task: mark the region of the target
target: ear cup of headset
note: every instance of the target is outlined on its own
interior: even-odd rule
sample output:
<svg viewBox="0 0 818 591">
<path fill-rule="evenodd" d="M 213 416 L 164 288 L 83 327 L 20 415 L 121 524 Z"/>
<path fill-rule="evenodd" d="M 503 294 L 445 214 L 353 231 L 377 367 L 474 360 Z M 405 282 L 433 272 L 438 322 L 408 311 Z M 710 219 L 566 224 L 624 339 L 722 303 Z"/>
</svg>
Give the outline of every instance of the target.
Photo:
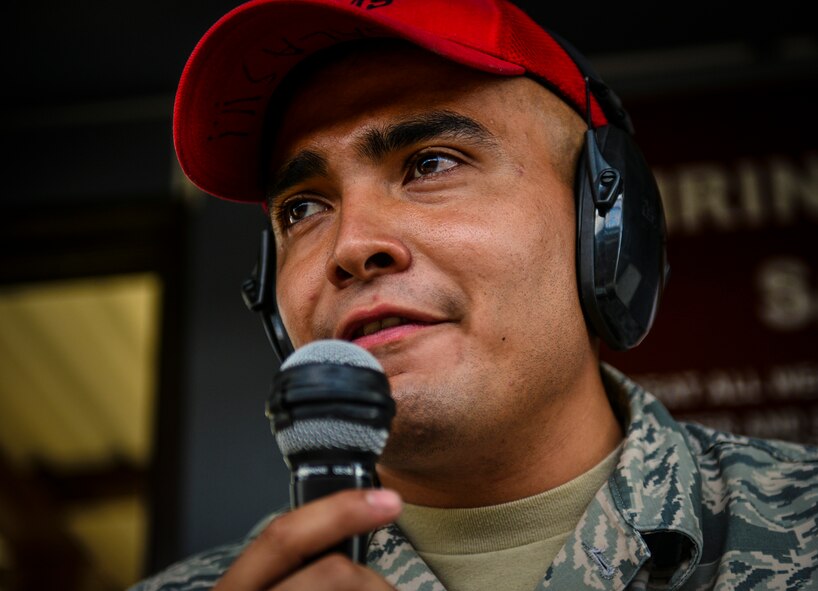
<svg viewBox="0 0 818 591">
<path fill-rule="evenodd" d="M 628 132 L 612 125 L 606 125 L 587 135 L 586 142 L 596 142 L 595 146 L 587 146 L 579 160 L 576 179 L 577 219 L 577 272 L 582 307 L 591 329 L 614 350 L 627 350 L 639 344 L 648 333 L 654 321 L 667 276 L 665 218 L 659 190 L 654 177 L 641 152 Z M 609 203 L 600 205 L 595 197 L 594 184 L 600 180 L 592 177 L 599 169 L 599 162 L 591 162 L 591 155 L 596 151 L 610 168 L 619 173 L 619 183 Z"/>
<path fill-rule="evenodd" d="M 294 347 L 290 339 L 280 315 L 274 299 L 274 307 L 269 315 L 269 319 L 272 335 L 270 340 L 279 361 L 282 362 L 294 352 Z"/>
<path fill-rule="evenodd" d="M 283 362 L 294 350 L 278 310 L 275 294 L 276 290 L 275 264 L 275 250 L 273 233 L 268 220 L 261 232 L 258 260 L 249 277 L 241 285 L 243 299 L 248 310 L 258 313 L 261 318 L 263 327 L 276 357 L 279 362 Z"/>
</svg>

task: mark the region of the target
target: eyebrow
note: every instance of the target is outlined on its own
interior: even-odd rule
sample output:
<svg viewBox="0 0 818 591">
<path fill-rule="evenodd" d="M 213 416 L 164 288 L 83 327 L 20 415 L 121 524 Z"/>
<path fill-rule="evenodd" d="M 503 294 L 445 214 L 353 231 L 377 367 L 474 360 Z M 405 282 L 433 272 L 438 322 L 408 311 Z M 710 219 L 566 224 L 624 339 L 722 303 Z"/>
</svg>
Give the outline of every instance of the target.
<svg viewBox="0 0 818 591">
<path fill-rule="evenodd" d="M 310 178 L 328 176 L 328 162 L 322 155 L 310 150 L 302 150 L 282 165 L 273 175 L 267 191 L 267 200 L 268 208 L 272 208 L 275 198 L 288 189 Z"/>
<path fill-rule="evenodd" d="M 495 145 L 494 136 L 482 125 L 470 117 L 450 111 L 435 111 L 410 118 L 388 126 L 383 129 L 369 129 L 358 143 L 357 150 L 359 154 L 373 162 L 377 162 L 386 157 L 389 153 L 401 150 L 414 144 L 435 138 L 445 138 L 459 139 L 489 145 Z"/>
<path fill-rule="evenodd" d="M 388 154 L 404 149 L 418 143 L 436 138 L 446 138 L 462 140 L 487 146 L 493 148 L 497 146 L 496 138 L 482 125 L 470 117 L 454 112 L 442 110 L 411 117 L 380 129 L 368 129 L 354 147 L 360 156 L 376 163 L 383 160 Z M 302 150 L 275 171 L 268 186 L 267 195 L 268 207 L 272 206 L 277 197 L 292 187 L 311 178 L 328 176 L 329 165 L 325 157 L 313 150 Z"/>
</svg>

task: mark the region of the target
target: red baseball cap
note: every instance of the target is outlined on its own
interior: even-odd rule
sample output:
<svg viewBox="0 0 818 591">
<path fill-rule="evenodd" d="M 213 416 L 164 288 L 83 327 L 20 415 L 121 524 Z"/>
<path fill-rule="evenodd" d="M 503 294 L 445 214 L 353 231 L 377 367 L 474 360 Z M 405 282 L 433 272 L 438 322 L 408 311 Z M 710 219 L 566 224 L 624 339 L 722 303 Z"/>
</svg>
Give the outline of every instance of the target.
<svg viewBox="0 0 818 591">
<path fill-rule="evenodd" d="M 502 76 L 530 75 L 545 84 L 583 115 L 586 109 L 586 86 L 584 75 L 564 47 L 525 13 L 507 0 L 251 0 L 230 11 L 213 25 L 197 44 L 183 71 L 175 98 L 173 128 L 175 149 L 183 171 L 196 186 L 215 197 L 241 202 L 264 202 L 261 148 L 266 112 L 272 96 L 287 73 L 307 56 L 342 42 L 368 38 L 402 38 L 462 65 Z M 606 116 L 595 99 L 591 98 L 591 121 L 595 127 L 607 124 Z"/>
</svg>

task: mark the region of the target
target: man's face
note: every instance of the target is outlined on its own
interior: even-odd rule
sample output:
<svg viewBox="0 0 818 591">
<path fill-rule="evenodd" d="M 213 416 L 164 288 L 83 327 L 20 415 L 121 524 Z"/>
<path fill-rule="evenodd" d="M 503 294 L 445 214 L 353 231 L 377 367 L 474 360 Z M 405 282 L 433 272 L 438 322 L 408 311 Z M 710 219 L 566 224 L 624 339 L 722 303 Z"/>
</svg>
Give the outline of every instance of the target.
<svg viewBox="0 0 818 591">
<path fill-rule="evenodd" d="M 577 387 L 578 376 L 595 356 L 579 305 L 575 274 L 575 214 L 570 174 L 584 127 L 580 118 L 541 86 L 525 78 L 500 78 L 463 68 L 417 50 L 406 48 L 352 56 L 322 70 L 299 88 L 284 114 L 272 161 L 279 309 L 295 347 L 329 337 L 351 340 L 375 354 L 388 375 L 398 411 L 383 463 L 421 470 L 459 456 L 487 453 L 485 445 L 497 445 L 510 431 L 543 428 L 550 409 Z M 559 165 L 567 149 L 568 164 Z"/>
</svg>

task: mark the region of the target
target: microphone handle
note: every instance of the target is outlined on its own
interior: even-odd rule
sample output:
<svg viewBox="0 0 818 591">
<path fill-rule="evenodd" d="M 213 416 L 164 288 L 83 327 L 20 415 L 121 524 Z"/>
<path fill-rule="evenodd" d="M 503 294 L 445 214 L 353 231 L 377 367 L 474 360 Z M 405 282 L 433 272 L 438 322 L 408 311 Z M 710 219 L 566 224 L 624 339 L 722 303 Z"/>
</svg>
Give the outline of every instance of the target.
<svg viewBox="0 0 818 591">
<path fill-rule="evenodd" d="M 291 472 L 290 490 L 291 506 L 297 508 L 308 502 L 342 490 L 353 489 L 372 488 L 375 484 L 373 465 L 354 461 L 345 462 L 336 460 L 331 462 L 313 461 L 302 463 Z M 366 564 L 366 557 L 370 533 L 350 537 L 316 557 L 316 559 L 330 553 L 342 553 L 358 564 Z"/>
</svg>

